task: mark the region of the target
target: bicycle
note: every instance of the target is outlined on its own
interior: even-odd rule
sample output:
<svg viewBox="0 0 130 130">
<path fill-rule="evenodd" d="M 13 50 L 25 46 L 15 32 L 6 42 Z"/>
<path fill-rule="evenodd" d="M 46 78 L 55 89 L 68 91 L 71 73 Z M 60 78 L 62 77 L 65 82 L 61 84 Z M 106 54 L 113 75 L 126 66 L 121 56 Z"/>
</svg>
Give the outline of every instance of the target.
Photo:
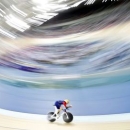
<svg viewBox="0 0 130 130">
<path fill-rule="evenodd" d="M 69 123 L 73 121 L 73 114 L 70 114 L 72 113 L 65 111 L 68 110 L 68 108 L 66 108 L 66 110 L 62 110 L 62 112 L 59 117 L 59 119 L 62 115 L 64 122 Z M 53 122 L 55 122 L 57 119 L 55 116 L 54 112 L 49 112 L 47 116 L 48 121 Z"/>
</svg>

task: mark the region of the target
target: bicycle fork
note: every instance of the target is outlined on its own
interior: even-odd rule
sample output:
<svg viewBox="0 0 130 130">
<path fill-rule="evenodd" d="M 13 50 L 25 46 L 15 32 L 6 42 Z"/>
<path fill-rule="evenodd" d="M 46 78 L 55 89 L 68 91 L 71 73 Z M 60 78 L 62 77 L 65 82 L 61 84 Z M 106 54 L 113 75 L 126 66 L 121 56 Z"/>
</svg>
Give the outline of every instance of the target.
<svg viewBox="0 0 130 130">
<path fill-rule="evenodd" d="M 69 119 L 68 114 L 65 112 L 67 119 Z"/>
</svg>

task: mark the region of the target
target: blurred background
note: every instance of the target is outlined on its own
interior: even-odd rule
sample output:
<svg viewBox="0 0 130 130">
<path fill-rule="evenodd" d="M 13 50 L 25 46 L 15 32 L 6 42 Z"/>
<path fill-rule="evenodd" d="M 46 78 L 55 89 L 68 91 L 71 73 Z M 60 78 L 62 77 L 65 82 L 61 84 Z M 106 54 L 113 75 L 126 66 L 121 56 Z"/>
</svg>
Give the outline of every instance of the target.
<svg viewBox="0 0 130 130">
<path fill-rule="evenodd" d="M 7 110 L 20 112 L 46 115 L 48 111 L 52 111 L 55 100 L 65 99 L 68 98 L 73 106 L 72 113 L 77 116 L 98 115 L 102 115 L 126 113 L 130 113 L 130 64 L 130 4 L 129 0 L 56 0 L 58 1 L 50 0 L 12 0 L 8 1 L 4 0 L 0 0 L 0 108 Z M 81 109 L 86 108 L 85 111 Z"/>
</svg>

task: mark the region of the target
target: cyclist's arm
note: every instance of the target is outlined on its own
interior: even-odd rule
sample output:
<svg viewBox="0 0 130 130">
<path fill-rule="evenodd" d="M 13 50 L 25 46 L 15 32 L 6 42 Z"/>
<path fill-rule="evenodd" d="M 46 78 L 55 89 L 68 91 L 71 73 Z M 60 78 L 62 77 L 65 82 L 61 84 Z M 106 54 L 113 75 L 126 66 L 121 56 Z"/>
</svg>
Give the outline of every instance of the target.
<svg viewBox="0 0 130 130">
<path fill-rule="evenodd" d="M 63 102 L 63 104 L 65 107 L 66 109 L 67 107 L 67 106 L 66 102 Z"/>
</svg>

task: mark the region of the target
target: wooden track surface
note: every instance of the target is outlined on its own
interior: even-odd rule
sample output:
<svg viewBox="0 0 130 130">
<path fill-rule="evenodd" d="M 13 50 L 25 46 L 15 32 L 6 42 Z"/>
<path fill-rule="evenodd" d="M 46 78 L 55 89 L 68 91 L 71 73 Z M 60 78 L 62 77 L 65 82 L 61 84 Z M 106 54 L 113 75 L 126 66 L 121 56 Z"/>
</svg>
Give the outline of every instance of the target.
<svg viewBox="0 0 130 130">
<path fill-rule="evenodd" d="M 48 121 L 37 120 L 33 119 L 32 120 L 28 119 L 18 118 L 9 116 L 1 115 L 0 116 L 0 130 L 130 130 L 130 121 L 126 122 L 116 122 L 100 123 L 92 123 L 82 122 L 84 123 L 78 122 L 80 123 L 72 121 L 74 122 L 67 124 L 62 121 L 57 121 L 53 123 L 49 123 Z"/>
</svg>

